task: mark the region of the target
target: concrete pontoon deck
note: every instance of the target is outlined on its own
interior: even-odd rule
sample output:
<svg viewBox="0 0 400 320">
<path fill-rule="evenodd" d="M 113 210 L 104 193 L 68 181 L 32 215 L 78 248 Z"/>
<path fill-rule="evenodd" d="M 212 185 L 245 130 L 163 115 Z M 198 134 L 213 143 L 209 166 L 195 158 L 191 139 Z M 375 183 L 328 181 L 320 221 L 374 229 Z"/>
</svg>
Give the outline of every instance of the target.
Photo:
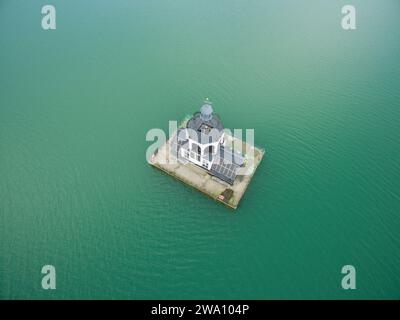
<svg viewBox="0 0 400 320">
<path fill-rule="evenodd" d="M 248 154 L 254 153 L 254 161 L 245 164 L 244 171 L 248 170 L 247 175 L 238 175 L 232 186 L 212 175 L 206 170 L 201 167 L 187 161 L 182 161 L 176 158 L 171 141 L 174 141 L 175 135 L 156 151 L 151 158 L 150 164 L 179 180 L 198 190 L 217 201 L 222 203 L 231 208 L 236 209 L 248 186 L 255 172 L 265 153 L 264 149 L 259 148 L 249 145 L 242 141 L 231 136 L 227 136 L 227 141 L 228 145 L 237 144 L 247 145 L 247 149 L 242 149 L 249 151 Z"/>
</svg>

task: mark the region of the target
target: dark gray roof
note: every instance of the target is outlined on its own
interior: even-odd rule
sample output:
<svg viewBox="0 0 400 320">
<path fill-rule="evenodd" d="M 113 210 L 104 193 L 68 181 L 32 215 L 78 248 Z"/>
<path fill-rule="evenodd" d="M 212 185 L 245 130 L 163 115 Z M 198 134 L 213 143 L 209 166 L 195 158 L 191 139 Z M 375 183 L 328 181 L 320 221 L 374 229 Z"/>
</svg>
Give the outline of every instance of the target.
<svg viewBox="0 0 400 320">
<path fill-rule="evenodd" d="M 221 145 L 219 150 L 220 154 L 219 154 L 222 159 L 226 162 L 231 162 L 236 165 L 238 166 L 242 166 L 244 163 L 244 157 L 238 152 L 236 152 L 228 147 L 225 147 Z"/>
<path fill-rule="evenodd" d="M 218 153 L 215 157 L 214 161 L 211 167 L 210 173 L 220 179 L 232 185 L 234 183 L 236 176 L 236 172 L 238 168 L 244 164 L 244 159 L 241 155 L 236 153 L 232 150 L 228 148 L 225 148 L 221 145 Z"/>
<path fill-rule="evenodd" d="M 211 168 L 210 173 L 214 176 L 225 182 L 230 183 L 228 184 L 233 185 L 236 177 L 236 171 L 237 167 L 235 164 L 229 163 L 225 163 L 216 161 L 220 159 L 216 159 Z"/>
<path fill-rule="evenodd" d="M 207 117 L 204 112 L 196 112 L 191 119 L 187 122 L 187 128 L 193 130 L 197 136 L 193 136 L 193 132 L 188 131 L 190 138 L 201 142 L 209 143 L 217 141 L 219 139 L 223 132 L 224 127 L 218 116 L 212 113 L 212 108 L 211 112 L 208 116 L 209 120 L 207 120 Z M 208 105 L 202 105 L 206 110 L 201 110 L 209 113 L 210 109 L 204 107 Z M 205 141 L 200 139 L 205 139 Z M 203 135 L 203 137 L 200 136 Z"/>
<path fill-rule="evenodd" d="M 212 175 L 232 185 L 234 182 L 237 175 L 237 169 L 244 165 L 244 159 L 242 155 L 230 149 L 220 145 L 217 154 L 214 156 L 215 158 L 210 170 L 208 172 Z M 189 144 L 187 140 L 180 140 L 175 136 L 171 144 L 171 150 L 172 154 L 179 158 L 179 149 L 184 149 L 189 151 Z M 210 155 L 206 154 L 205 156 L 207 160 L 211 160 Z"/>
</svg>

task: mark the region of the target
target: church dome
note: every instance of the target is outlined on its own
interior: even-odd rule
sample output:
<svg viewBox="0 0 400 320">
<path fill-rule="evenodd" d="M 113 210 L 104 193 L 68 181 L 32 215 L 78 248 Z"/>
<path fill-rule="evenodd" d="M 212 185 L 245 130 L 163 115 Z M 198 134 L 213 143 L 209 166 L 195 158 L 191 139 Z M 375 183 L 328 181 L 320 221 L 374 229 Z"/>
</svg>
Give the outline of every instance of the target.
<svg viewBox="0 0 400 320">
<path fill-rule="evenodd" d="M 213 109 L 211 105 L 212 104 L 206 103 L 204 104 L 203 104 L 200 110 L 202 120 L 206 121 L 210 121 L 212 119 L 213 113 Z"/>
<path fill-rule="evenodd" d="M 201 141 L 202 135 L 207 137 L 208 143 L 218 141 L 222 134 L 224 128 L 222 123 L 217 115 L 213 113 L 213 109 L 210 101 L 207 99 L 204 103 L 200 109 L 200 112 L 196 112 L 193 116 L 188 122 L 186 127 L 189 129 L 193 129 L 189 133 L 190 138 L 194 140 Z M 217 130 L 211 130 L 215 128 Z"/>
</svg>

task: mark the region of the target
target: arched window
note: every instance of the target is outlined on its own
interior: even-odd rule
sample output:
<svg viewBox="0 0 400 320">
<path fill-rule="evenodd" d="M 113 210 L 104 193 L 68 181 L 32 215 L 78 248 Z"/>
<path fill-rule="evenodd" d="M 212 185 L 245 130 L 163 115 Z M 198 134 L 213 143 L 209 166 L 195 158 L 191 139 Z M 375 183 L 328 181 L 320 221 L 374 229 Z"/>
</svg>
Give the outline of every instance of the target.
<svg viewBox="0 0 400 320">
<path fill-rule="evenodd" d="M 199 149 L 199 145 L 195 143 L 192 143 L 192 151 L 197 153 Z"/>
<path fill-rule="evenodd" d="M 192 157 L 193 158 L 197 160 L 198 161 L 200 161 L 201 152 L 201 148 L 198 144 L 194 143 L 192 143 L 192 149 L 191 149 L 193 154 Z"/>
</svg>

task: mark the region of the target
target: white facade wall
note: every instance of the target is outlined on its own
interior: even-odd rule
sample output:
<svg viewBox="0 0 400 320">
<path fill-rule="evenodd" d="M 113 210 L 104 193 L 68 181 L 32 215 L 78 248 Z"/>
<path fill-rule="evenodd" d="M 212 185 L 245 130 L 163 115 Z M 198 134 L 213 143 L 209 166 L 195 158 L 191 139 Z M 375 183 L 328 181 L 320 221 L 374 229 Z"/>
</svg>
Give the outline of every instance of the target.
<svg viewBox="0 0 400 320">
<path fill-rule="evenodd" d="M 181 149 L 180 150 L 181 152 L 181 156 L 194 163 L 207 169 L 208 170 L 210 170 L 214 159 L 214 157 L 213 156 L 211 161 L 208 161 L 208 156 L 205 160 L 203 157 L 205 154 L 205 150 L 209 148 L 211 145 L 213 148 L 213 155 L 217 154 L 216 153 L 219 148 L 220 144 L 224 145 L 224 139 L 225 133 L 223 133 L 220 138 L 217 142 L 205 144 L 201 144 L 198 142 L 192 139 L 188 138 L 189 146 L 189 150 Z M 197 151 L 197 146 L 199 146 L 201 150 L 201 152 L 200 156 L 198 156 Z M 193 151 L 193 146 L 196 146 L 196 151 Z"/>
</svg>

